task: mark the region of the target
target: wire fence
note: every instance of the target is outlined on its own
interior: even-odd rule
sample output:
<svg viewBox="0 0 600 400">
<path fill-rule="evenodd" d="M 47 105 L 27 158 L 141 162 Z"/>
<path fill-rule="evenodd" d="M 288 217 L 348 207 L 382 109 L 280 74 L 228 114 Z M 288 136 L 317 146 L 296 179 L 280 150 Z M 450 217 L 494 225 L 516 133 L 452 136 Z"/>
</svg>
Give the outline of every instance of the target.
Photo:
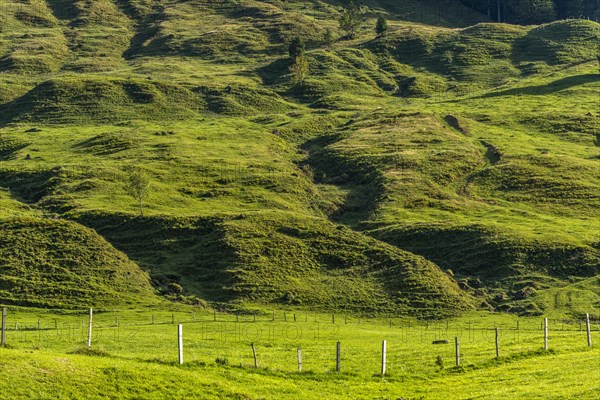
<svg viewBox="0 0 600 400">
<path fill-rule="evenodd" d="M 91 333 L 89 315 L 77 312 L 43 313 L 15 311 L 5 314 L 5 345 L 10 348 L 88 354 L 168 364 L 178 364 L 180 351 L 186 363 L 203 364 L 215 363 L 246 367 L 256 366 L 282 371 L 336 372 L 337 343 L 340 343 L 340 372 L 374 375 L 382 370 L 382 342 L 386 341 L 386 374 L 419 374 L 445 367 L 480 365 L 495 361 L 497 352 L 501 358 L 520 357 L 559 351 L 574 352 L 587 350 L 593 342 L 600 343 L 600 321 L 549 319 L 547 335 L 543 318 L 519 318 L 501 315 L 497 322 L 490 318 L 463 318 L 441 321 L 423 321 L 407 318 L 361 318 L 351 315 L 280 311 L 265 312 L 254 314 L 228 313 L 205 310 L 195 312 L 143 311 L 106 311 L 94 314 Z M 297 349 L 301 349 L 301 368 Z M 182 333 L 180 349 L 179 325 Z"/>
</svg>

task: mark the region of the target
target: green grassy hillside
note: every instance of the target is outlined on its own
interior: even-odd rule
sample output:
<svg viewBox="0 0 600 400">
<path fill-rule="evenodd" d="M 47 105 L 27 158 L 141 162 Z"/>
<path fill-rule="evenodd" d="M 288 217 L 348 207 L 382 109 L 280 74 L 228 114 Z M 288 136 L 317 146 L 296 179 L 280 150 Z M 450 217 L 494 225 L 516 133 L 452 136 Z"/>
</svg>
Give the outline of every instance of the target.
<svg viewBox="0 0 600 400">
<path fill-rule="evenodd" d="M 11 198 L 5 191 L 0 196 L 2 207 L 2 224 L 0 228 L 0 258 L 3 263 L 0 278 L 0 291 L 3 303 L 43 307 L 84 307 L 90 304 L 130 306 L 136 304 L 150 304 L 158 301 L 152 288 L 147 274 L 93 231 L 75 223 L 54 218 L 48 218 Z"/>
<path fill-rule="evenodd" d="M 0 199 L 0 302 L 70 307 L 156 300 L 152 290 L 166 291 L 170 283 L 182 284 L 185 294 L 211 301 L 274 303 L 362 312 L 413 313 L 426 317 L 453 314 L 477 307 L 531 314 L 600 312 L 600 239 L 598 170 L 599 88 L 597 59 L 600 25 L 592 21 L 568 20 L 537 26 L 498 25 L 452 1 L 443 9 L 434 1 L 365 1 L 365 19 L 354 38 L 348 39 L 337 25 L 344 1 L 222 1 L 84 0 L 0 1 L 0 187 L 5 188 Z M 309 72 L 302 83 L 291 80 L 288 44 L 296 35 L 306 41 Z M 131 171 L 139 167 L 150 181 L 140 214 L 138 201 L 130 195 Z M 389 19 L 389 33 L 377 38 L 373 30 L 378 14 Z M 22 244 L 37 237 L 38 247 Z"/>
</svg>

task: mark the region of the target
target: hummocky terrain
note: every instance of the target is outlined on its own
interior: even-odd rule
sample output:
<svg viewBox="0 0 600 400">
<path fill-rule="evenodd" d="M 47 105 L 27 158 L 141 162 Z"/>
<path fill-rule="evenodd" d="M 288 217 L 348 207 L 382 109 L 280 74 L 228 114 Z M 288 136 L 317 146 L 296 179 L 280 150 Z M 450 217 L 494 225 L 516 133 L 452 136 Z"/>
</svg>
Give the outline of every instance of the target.
<svg viewBox="0 0 600 400">
<path fill-rule="evenodd" d="M 600 192 L 599 175 L 600 89 L 598 65 L 600 23 L 577 19 L 525 26 L 496 23 L 456 1 L 364 1 L 363 20 L 352 38 L 340 29 L 338 20 L 348 2 L 317 0 L 186 0 L 0 0 L 0 299 L 2 303 L 46 307 L 120 306 L 160 302 L 162 294 L 186 303 L 221 302 L 275 303 L 322 309 L 443 316 L 477 308 L 530 314 L 600 312 Z M 298 36 L 307 45 L 303 56 L 309 68 L 300 78 L 292 75 L 288 44 Z M 389 31 L 377 36 L 374 28 L 378 15 L 387 18 Z"/>
</svg>

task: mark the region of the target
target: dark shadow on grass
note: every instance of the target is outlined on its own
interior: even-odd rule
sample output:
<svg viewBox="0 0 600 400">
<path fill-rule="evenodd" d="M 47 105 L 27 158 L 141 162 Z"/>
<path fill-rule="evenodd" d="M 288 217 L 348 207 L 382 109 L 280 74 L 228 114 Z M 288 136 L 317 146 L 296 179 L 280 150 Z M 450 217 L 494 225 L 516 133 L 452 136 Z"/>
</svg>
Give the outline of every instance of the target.
<svg viewBox="0 0 600 400">
<path fill-rule="evenodd" d="M 576 86 L 594 82 L 600 82 L 600 77 L 596 74 L 582 74 L 584 75 L 573 76 L 564 78 L 545 85 L 530 86 L 519 88 L 515 88 L 497 92 L 488 93 L 478 97 L 479 98 L 488 98 L 504 96 L 525 95 L 545 95 L 554 93 Z"/>
<path fill-rule="evenodd" d="M 307 163 L 315 171 L 314 183 L 334 185 L 347 190 L 347 195 L 342 204 L 334 210 L 327 210 L 330 219 L 335 222 L 352 225 L 356 221 L 365 220 L 376 208 L 382 194 L 383 178 L 380 171 L 374 166 L 362 164 L 358 161 L 345 158 L 334 151 L 329 150 L 329 146 L 342 139 L 339 135 L 332 134 L 312 139 L 304 143 L 301 148 L 309 153 Z"/>
<path fill-rule="evenodd" d="M 68 20 L 76 18 L 78 16 L 79 12 L 75 4 L 75 0 L 56 0 L 52 1 L 46 2 L 55 17 L 60 20 Z"/>
<path fill-rule="evenodd" d="M 2 182 L 2 186 L 9 188 L 11 192 L 12 197 L 16 200 L 24 203 L 31 204 L 38 202 L 43 197 L 49 194 L 55 188 L 58 183 L 58 176 L 61 170 L 55 167 L 54 169 L 30 171 L 21 172 L 8 170 L 0 171 L 0 182 Z"/>
<path fill-rule="evenodd" d="M 236 261 L 235 250 L 228 245 L 226 238 L 226 231 L 222 224 L 222 218 L 191 218 L 186 220 L 186 224 L 180 225 L 181 220 L 164 216 L 146 217 L 142 218 L 126 214 L 93 212 L 78 215 L 77 222 L 94 229 L 112 244 L 145 269 L 151 271 L 151 277 L 157 287 L 169 282 L 180 282 L 186 287 L 195 287 L 187 294 L 194 294 L 210 301 L 229 301 L 236 293 L 223 288 L 232 286 L 234 277 L 228 270 Z"/>
</svg>

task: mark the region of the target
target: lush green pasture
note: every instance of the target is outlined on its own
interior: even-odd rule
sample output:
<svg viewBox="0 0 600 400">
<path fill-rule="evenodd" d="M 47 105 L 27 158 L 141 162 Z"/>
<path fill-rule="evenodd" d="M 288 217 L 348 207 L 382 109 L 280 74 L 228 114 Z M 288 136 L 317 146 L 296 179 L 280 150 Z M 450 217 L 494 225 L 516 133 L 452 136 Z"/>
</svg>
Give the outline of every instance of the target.
<svg viewBox="0 0 600 400">
<path fill-rule="evenodd" d="M 1 379 L 12 382 L 6 396 L 64 397 L 79 396 L 93 397 L 154 398 L 290 398 L 297 395 L 306 398 L 423 398 L 427 399 L 512 398 L 592 398 L 598 389 L 599 347 L 587 348 L 585 325 L 582 330 L 578 321 L 550 320 L 549 351 L 543 351 L 542 318 L 519 318 L 504 314 L 469 314 L 454 320 L 422 321 L 406 318 L 375 318 L 311 313 L 300 310 L 277 311 L 258 309 L 255 313 L 217 313 L 204 309 L 166 310 L 98 311 L 94 316 L 92 352 L 86 352 L 88 320 L 84 312 L 56 313 L 45 311 L 11 309 L 9 314 L 7 340 L 9 348 L 0 351 Z M 177 326 L 183 324 L 184 365 L 177 365 Z M 387 340 L 387 374 L 381 377 L 381 340 Z M 454 337 L 460 339 L 461 367 L 455 367 Z M 335 371 L 336 344 L 341 341 L 341 374 Z M 600 341 L 598 321 L 592 322 L 593 342 Z M 500 358 L 495 355 L 495 326 L 499 328 Z M 297 348 L 302 348 L 303 372 L 297 370 Z M 258 369 L 254 368 L 251 342 L 256 346 Z M 444 369 L 435 363 L 438 356 L 443 360 Z M 431 344 L 435 340 L 448 340 L 448 344 Z M 31 379 L 27 385 L 20 379 Z"/>
<path fill-rule="evenodd" d="M 51 311 L 10 307 L 8 321 L 8 348 L 0 350 L 0 398 L 191 398 L 546 399 L 599 398 L 600 290 L 598 135 L 599 130 L 597 61 L 600 25 L 590 20 L 565 20 L 539 26 L 496 24 L 455 1 L 366 0 L 365 21 L 351 40 L 337 27 L 343 1 L 167 0 L 0 0 L 0 300 L 5 304 L 73 310 Z M 309 72 L 301 84 L 290 79 L 288 44 L 296 35 L 305 41 Z M 130 172 L 140 166 L 150 181 L 141 216 L 138 201 L 130 195 Z M 221 302 L 228 311 L 242 302 L 261 305 L 236 315 L 183 306 L 207 302 Z M 104 308 L 95 313 L 92 351 L 86 351 L 87 313 L 77 310 L 90 304 Z M 578 320 L 591 312 L 595 347 L 589 350 Z M 176 328 L 183 323 L 185 363 L 178 366 Z M 389 33 L 377 38 L 373 29 L 378 14 L 389 19 Z M 543 350 L 542 316 L 550 316 L 550 351 Z M 388 342 L 388 372 L 380 377 L 381 340 Z M 461 367 L 454 367 L 454 337 L 461 342 Z M 335 345 L 342 343 L 341 373 L 335 372 Z M 303 372 L 296 371 L 297 348 L 302 348 Z M 495 358 L 495 327 L 499 328 L 500 358 Z M 255 343 L 259 366 L 255 369 L 250 343 Z M 514 312 L 483 314 L 476 309 Z M 387 317 L 417 314 L 420 319 Z"/>
<path fill-rule="evenodd" d="M 274 371 L 242 369 L 237 367 L 203 366 L 171 366 L 118 359 L 77 355 L 61 355 L 41 351 L 32 353 L 16 350 L 0 350 L 4 367 L 0 382 L 7 388 L 0 396 L 4 398 L 37 398 L 41 399 L 102 398 L 184 399 L 188 398 L 211 399 L 291 399 L 295 398 L 326 399 L 471 399 L 475 398 L 494 399 L 550 399 L 595 398 L 598 388 L 593 371 L 597 364 L 598 352 L 573 353 L 569 354 L 553 353 L 491 365 L 485 368 L 466 371 L 435 373 L 426 378 L 409 380 L 373 376 L 366 379 L 344 374 L 285 373 Z"/>
</svg>

